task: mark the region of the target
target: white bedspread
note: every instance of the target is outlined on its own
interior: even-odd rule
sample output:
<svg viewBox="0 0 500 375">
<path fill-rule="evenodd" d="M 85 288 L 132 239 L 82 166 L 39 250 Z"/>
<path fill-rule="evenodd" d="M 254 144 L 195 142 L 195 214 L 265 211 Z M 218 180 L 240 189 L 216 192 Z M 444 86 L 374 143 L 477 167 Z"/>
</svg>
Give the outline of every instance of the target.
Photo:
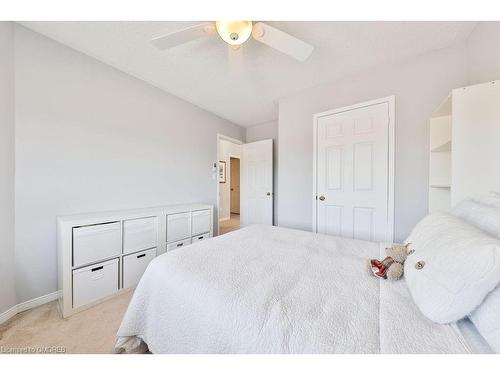
<svg viewBox="0 0 500 375">
<path fill-rule="evenodd" d="M 366 259 L 379 256 L 384 247 L 377 243 L 352 240 L 275 227 L 258 225 L 249 227 L 161 255 L 152 261 L 136 289 L 117 335 L 116 351 L 139 352 L 148 349 L 154 353 L 467 353 L 468 349 L 459 333 L 449 325 L 437 325 L 421 315 L 411 299 L 404 281 L 392 283 L 369 276 L 366 267 Z"/>
</svg>

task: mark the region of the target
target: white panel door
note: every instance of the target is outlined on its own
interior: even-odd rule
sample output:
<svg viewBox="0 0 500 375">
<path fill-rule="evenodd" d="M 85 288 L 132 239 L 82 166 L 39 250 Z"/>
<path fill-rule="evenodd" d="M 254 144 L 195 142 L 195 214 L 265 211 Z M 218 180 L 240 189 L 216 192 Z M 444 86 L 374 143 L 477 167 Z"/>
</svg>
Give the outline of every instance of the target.
<svg viewBox="0 0 500 375">
<path fill-rule="evenodd" d="M 240 189 L 240 221 L 241 226 L 253 224 L 268 224 L 272 225 L 273 221 L 273 143 L 272 139 L 268 139 L 242 145 L 242 157 L 240 161 L 241 184 Z"/>
<path fill-rule="evenodd" d="M 392 221 L 390 216 L 389 183 L 389 102 L 382 102 L 377 104 L 369 105 L 338 112 L 316 116 L 317 156 L 316 185 L 317 189 L 316 210 L 316 232 L 350 238 L 377 241 L 392 241 Z"/>
</svg>

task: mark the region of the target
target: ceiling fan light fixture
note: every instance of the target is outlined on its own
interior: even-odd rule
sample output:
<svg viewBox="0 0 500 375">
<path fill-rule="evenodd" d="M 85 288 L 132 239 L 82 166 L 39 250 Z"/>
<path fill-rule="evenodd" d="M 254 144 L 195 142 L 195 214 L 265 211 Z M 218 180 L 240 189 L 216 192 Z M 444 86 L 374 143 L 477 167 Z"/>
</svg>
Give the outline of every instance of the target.
<svg viewBox="0 0 500 375">
<path fill-rule="evenodd" d="M 244 43 L 249 38 L 252 33 L 252 28 L 253 26 L 251 21 L 216 21 L 216 29 L 220 37 L 227 43 L 231 45 L 240 45 Z"/>
</svg>

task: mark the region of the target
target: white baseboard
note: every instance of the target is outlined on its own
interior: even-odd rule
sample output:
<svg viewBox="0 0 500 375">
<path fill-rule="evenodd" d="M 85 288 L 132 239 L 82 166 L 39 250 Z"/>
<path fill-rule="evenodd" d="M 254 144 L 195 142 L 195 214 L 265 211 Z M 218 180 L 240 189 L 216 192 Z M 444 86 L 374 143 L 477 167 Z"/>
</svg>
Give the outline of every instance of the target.
<svg viewBox="0 0 500 375">
<path fill-rule="evenodd" d="M 8 310 L 0 314 L 0 324 L 5 322 L 17 314 L 33 308 L 47 303 L 56 300 L 58 296 L 58 291 L 51 293 L 46 295 L 35 298 L 16 305 L 12 307 Z"/>
<path fill-rule="evenodd" d="M 6 311 L 0 314 L 0 324 L 4 323 L 5 322 L 13 317 L 18 313 L 17 306 L 17 304 Z"/>
</svg>

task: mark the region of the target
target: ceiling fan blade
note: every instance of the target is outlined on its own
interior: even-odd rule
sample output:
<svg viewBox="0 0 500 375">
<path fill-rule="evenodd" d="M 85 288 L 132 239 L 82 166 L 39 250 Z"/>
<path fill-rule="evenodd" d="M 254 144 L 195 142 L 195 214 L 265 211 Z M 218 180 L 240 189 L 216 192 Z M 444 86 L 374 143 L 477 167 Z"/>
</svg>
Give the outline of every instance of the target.
<svg viewBox="0 0 500 375">
<path fill-rule="evenodd" d="M 215 32 L 215 25 L 211 23 L 206 22 L 177 31 L 158 37 L 151 39 L 152 44 L 158 48 L 163 50 L 167 49 L 204 37 L 211 35 Z"/>
<path fill-rule="evenodd" d="M 261 22 L 257 22 L 253 27 L 252 35 L 254 39 L 271 47 L 300 61 L 305 61 L 313 51 L 314 47 L 293 36 L 271 26 Z"/>
</svg>

